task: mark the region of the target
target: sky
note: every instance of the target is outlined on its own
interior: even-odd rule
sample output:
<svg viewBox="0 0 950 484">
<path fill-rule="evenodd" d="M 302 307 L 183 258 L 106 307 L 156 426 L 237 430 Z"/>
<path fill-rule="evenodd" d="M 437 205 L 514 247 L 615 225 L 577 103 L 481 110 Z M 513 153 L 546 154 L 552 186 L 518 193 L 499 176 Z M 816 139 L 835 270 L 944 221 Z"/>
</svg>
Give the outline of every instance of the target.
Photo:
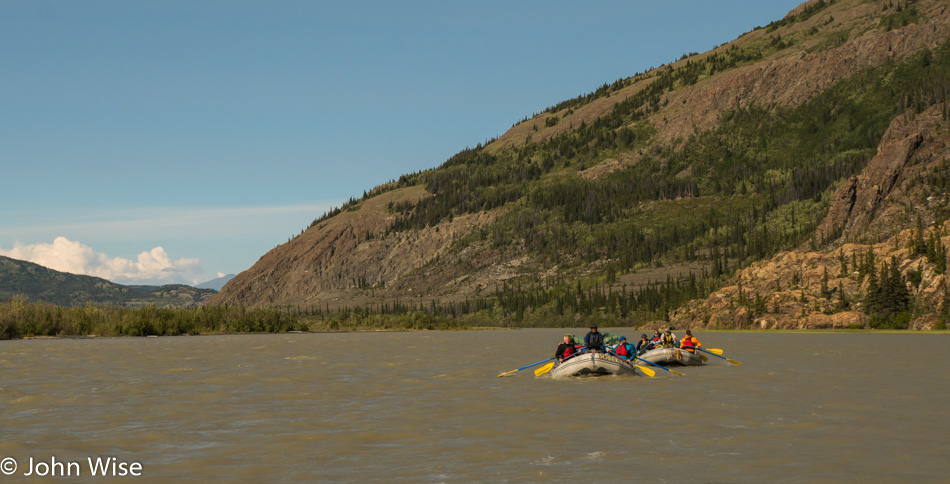
<svg viewBox="0 0 950 484">
<path fill-rule="evenodd" d="M 435 167 L 457 152 L 500 135 L 519 120 L 600 86 L 677 59 L 685 52 L 702 52 L 785 15 L 798 0 L 663 1 L 649 0 L 574 2 L 543 0 L 464 2 L 440 1 L 102 1 L 2 0 L 0 12 L 0 254 L 68 272 L 93 275 L 126 284 L 198 283 L 247 269 L 264 254 L 299 233 L 327 210 L 401 175 Z"/>
</svg>

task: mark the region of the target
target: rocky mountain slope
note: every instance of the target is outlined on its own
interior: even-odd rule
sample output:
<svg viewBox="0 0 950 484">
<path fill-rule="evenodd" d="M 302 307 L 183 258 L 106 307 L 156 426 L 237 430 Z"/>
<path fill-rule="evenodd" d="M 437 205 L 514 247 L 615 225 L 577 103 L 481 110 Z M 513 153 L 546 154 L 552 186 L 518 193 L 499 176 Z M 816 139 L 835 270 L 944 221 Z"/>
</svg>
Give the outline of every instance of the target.
<svg viewBox="0 0 950 484">
<path fill-rule="evenodd" d="M 694 301 L 675 311 L 672 320 L 679 327 L 768 328 L 772 329 L 865 327 L 870 323 L 864 300 L 873 276 L 857 267 L 870 251 L 879 262 L 894 261 L 914 298 L 918 317 L 906 322 L 908 327 L 922 329 L 942 328 L 950 306 L 946 248 L 950 247 L 950 224 L 934 224 L 938 220 L 947 220 L 950 197 L 944 182 L 938 183 L 942 190 L 933 190 L 931 179 L 949 177 L 950 126 L 944 106 L 934 106 L 919 114 L 907 113 L 892 122 L 875 156 L 859 175 L 851 177 L 837 190 L 829 212 L 817 230 L 816 237 L 834 240 L 821 250 L 800 250 L 784 252 L 739 271 L 724 287 L 703 300 Z M 921 241 L 938 239 L 944 253 L 929 256 L 914 249 Z"/>
<path fill-rule="evenodd" d="M 584 316 L 637 323 L 659 317 L 681 325 L 749 325 L 750 317 L 723 303 L 740 287 L 759 293 L 769 311 L 753 312 L 751 321 L 767 327 L 815 326 L 830 310 L 814 299 L 811 273 L 840 253 L 873 247 L 880 257 L 896 256 L 919 214 L 926 231 L 948 216 L 945 184 L 947 115 L 950 6 L 940 1 L 807 1 L 781 19 L 710 51 L 692 55 L 559 104 L 515 126 L 492 143 L 462 152 L 435 169 L 405 176 L 316 221 L 306 232 L 264 255 L 253 267 L 233 278 L 210 304 L 334 307 L 379 307 L 391 301 L 455 302 L 486 298 L 502 304 L 495 316 L 524 318 L 525 308 L 539 321 Z M 939 311 L 942 279 L 925 268 L 917 291 Z M 845 274 L 838 282 L 859 310 L 863 282 Z M 916 271 L 920 258 L 900 257 L 901 272 Z M 621 304 L 587 305 L 601 293 L 605 302 L 619 291 Z M 782 302 L 792 291 L 800 302 L 804 310 Z M 840 316 L 841 324 L 864 324 L 859 316 Z M 676 305 L 688 296 L 701 298 L 676 311 Z M 780 284 L 798 273 L 797 287 Z"/>
</svg>

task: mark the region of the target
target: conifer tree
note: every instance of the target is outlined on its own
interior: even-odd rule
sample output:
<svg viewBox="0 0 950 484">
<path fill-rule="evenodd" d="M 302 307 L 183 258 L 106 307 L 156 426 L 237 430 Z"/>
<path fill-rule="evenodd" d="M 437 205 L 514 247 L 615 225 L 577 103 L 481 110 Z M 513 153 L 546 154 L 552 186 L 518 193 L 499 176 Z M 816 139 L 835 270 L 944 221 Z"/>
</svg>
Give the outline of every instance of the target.
<svg viewBox="0 0 950 484">
<path fill-rule="evenodd" d="M 838 310 L 842 310 L 846 309 L 850 306 L 850 302 L 846 296 L 842 285 L 839 281 L 837 294 L 838 298 L 836 306 Z"/>
<path fill-rule="evenodd" d="M 871 271 L 868 275 L 868 283 L 863 303 L 864 310 L 868 315 L 873 315 L 879 312 L 880 302 L 880 289 L 877 275 L 875 271 Z"/>
<path fill-rule="evenodd" d="M 917 214 L 916 221 L 916 228 L 914 236 L 912 241 L 911 248 L 914 254 L 921 255 L 926 254 L 927 250 L 927 246 L 924 241 L 923 236 L 923 231 L 922 220 L 919 214 Z"/>
<path fill-rule="evenodd" d="M 829 279 L 828 274 L 827 267 L 825 267 L 823 271 L 823 276 L 821 282 L 820 290 L 823 297 L 828 298 L 831 296 L 831 292 L 828 286 Z"/>
</svg>

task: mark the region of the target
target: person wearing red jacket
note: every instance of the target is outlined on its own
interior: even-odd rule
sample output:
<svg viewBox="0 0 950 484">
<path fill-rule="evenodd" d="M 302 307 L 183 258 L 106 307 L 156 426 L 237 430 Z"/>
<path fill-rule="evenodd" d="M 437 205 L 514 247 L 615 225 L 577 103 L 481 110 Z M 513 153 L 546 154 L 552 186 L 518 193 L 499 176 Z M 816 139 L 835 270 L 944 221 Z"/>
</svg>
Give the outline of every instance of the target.
<svg viewBox="0 0 950 484">
<path fill-rule="evenodd" d="M 628 361 L 635 357 L 635 350 L 632 345 L 627 342 L 627 338 L 625 336 L 621 336 L 618 343 L 614 349 L 614 353 Z"/>
<path fill-rule="evenodd" d="M 563 361 L 571 356 L 577 352 L 577 349 L 573 342 L 572 337 L 566 334 L 564 337 L 563 343 L 559 344 L 555 356 L 559 361 Z"/>
<path fill-rule="evenodd" d="M 701 347 L 700 341 L 692 335 L 691 330 L 686 330 L 684 338 L 680 342 L 680 348 L 688 351 L 695 354 L 696 349 Z"/>
</svg>

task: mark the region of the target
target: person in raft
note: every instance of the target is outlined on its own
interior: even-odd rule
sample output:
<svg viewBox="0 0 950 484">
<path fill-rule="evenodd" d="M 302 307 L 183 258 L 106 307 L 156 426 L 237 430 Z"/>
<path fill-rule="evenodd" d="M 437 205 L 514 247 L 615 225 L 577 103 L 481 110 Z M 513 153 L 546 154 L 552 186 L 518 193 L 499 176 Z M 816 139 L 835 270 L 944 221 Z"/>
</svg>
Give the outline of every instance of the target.
<svg viewBox="0 0 950 484">
<path fill-rule="evenodd" d="M 677 346 L 677 342 L 675 334 L 672 333 L 672 328 L 667 328 L 664 333 L 661 340 L 661 345 L 666 348 L 673 348 Z"/>
<path fill-rule="evenodd" d="M 681 340 L 680 345 L 680 349 L 685 349 L 691 353 L 695 353 L 696 349 L 701 347 L 700 341 L 696 338 L 692 336 L 691 330 L 686 330 L 685 337 Z"/>
<path fill-rule="evenodd" d="M 653 342 L 649 340 L 647 334 L 641 334 L 641 340 L 637 342 L 636 349 L 637 355 L 641 355 L 647 351 L 653 348 Z"/>
<path fill-rule="evenodd" d="M 590 328 L 590 332 L 584 337 L 585 348 L 590 352 L 604 353 L 604 348 L 603 335 L 599 333 L 596 325 L 592 324 Z"/>
<path fill-rule="evenodd" d="M 559 344 L 555 356 L 560 363 L 567 359 L 576 353 L 577 353 L 577 348 L 573 342 L 571 335 L 565 335 L 564 338 L 563 343 Z"/>
<path fill-rule="evenodd" d="M 662 337 L 661 333 L 659 329 L 655 329 L 653 339 L 652 338 L 653 347 L 657 347 L 662 346 Z"/>
<path fill-rule="evenodd" d="M 635 357 L 635 350 L 633 346 L 627 342 L 627 338 L 625 336 L 621 336 L 613 352 L 618 356 L 623 358 L 629 362 L 633 358 Z"/>
</svg>

